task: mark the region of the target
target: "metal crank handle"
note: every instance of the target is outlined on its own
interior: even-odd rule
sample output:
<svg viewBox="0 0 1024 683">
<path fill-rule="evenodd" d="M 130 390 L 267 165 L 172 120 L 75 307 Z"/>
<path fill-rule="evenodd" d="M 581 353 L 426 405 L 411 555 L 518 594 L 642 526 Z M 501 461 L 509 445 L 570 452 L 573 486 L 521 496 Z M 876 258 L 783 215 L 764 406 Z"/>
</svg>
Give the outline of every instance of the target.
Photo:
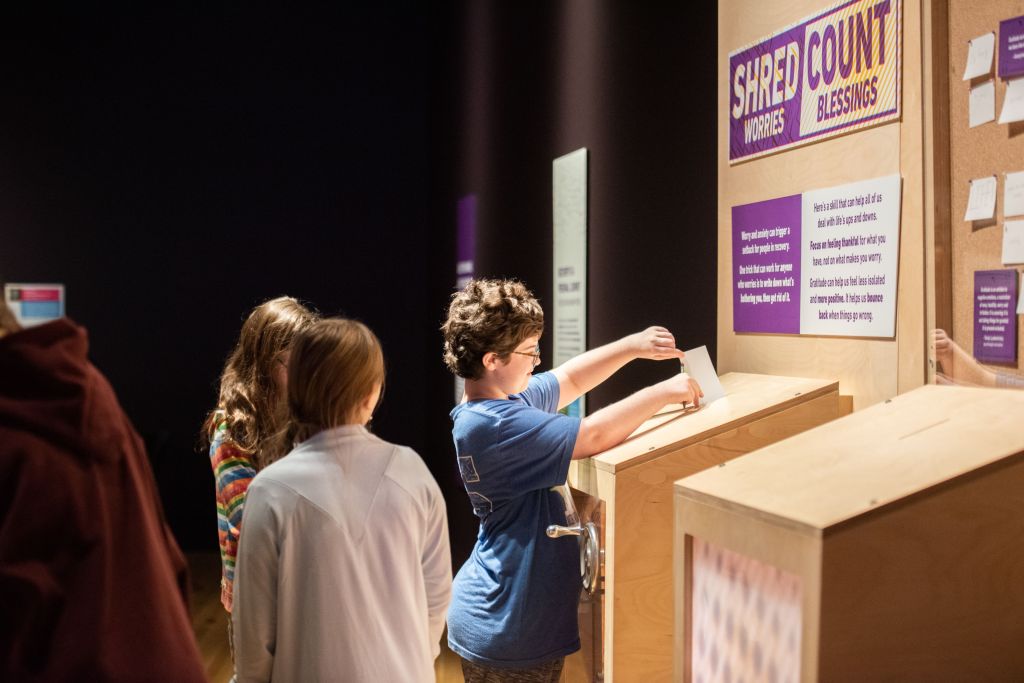
<svg viewBox="0 0 1024 683">
<path fill-rule="evenodd" d="M 584 530 L 582 526 L 575 526 L 569 527 L 557 525 L 549 525 L 546 530 L 546 535 L 550 538 L 557 538 L 570 535 L 574 536 L 578 536 L 582 534 Z"/>
</svg>

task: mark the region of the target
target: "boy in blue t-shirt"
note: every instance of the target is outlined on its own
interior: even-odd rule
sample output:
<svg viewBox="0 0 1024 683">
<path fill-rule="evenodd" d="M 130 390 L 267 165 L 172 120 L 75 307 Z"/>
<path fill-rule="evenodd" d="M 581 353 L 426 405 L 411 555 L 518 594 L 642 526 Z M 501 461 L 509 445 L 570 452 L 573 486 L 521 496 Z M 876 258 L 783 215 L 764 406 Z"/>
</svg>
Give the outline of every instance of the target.
<svg viewBox="0 0 1024 683">
<path fill-rule="evenodd" d="M 696 381 L 680 373 L 581 419 L 559 414 L 558 410 L 594 388 L 631 360 L 642 358 L 657 360 L 683 358 L 669 330 L 656 326 L 584 353 L 549 372 L 532 375 L 540 361 L 539 340 L 543 330 L 543 311 L 531 292 L 520 282 L 507 280 L 473 280 L 453 297 L 443 329 L 445 361 L 451 371 L 465 379 L 465 401 L 451 412 L 458 465 L 475 514 L 480 518 L 480 531 L 472 554 L 455 578 L 448 618 L 449 647 L 461 657 L 466 681 L 511 679 L 515 680 L 558 681 L 564 657 L 580 648 L 577 617 L 580 582 L 576 538 L 548 538 L 544 532 L 549 524 L 566 524 L 562 498 L 550 489 L 565 483 L 570 460 L 592 456 L 618 444 L 667 403 L 697 402 L 701 393 Z"/>
</svg>

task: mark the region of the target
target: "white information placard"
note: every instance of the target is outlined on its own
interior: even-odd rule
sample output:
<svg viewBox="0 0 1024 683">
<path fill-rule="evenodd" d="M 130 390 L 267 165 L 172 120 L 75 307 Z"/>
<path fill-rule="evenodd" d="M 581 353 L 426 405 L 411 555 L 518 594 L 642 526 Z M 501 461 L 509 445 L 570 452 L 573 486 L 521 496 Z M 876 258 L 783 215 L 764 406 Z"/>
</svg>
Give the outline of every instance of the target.
<svg viewBox="0 0 1024 683">
<path fill-rule="evenodd" d="M 553 350 L 553 366 L 558 366 L 586 350 L 587 296 L 587 175 L 588 152 L 585 147 L 553 160 L 553 242 L 554 290 L 552 318 Z M 564 410 L 569 415 L 581 417 L 585 414 L 585 397 L 581 397 Z"/>
<path fill-rule="evenodd" d="M 803 193 L 802 220 L 800 334 L 881 337 L 894 337 L 898 264 L 901 197 L 901 179 L 899 174 Z"/>
</svg>

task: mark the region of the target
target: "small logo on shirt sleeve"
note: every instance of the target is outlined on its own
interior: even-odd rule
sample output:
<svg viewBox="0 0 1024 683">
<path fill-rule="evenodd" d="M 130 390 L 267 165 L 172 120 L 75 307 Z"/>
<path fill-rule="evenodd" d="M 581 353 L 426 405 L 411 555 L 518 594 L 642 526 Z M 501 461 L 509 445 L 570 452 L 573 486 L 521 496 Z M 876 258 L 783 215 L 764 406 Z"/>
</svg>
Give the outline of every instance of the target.
<svg viewBox="0 0 1024 683">
<path fill-rule="evenodd" d="M 472 456 L 458 456 L 458 462 L 461 476 L 466 484 L 479 482 L 480 478 L 475 466 Z"/>
<path fill-rule="evenodd" d="M 482 519 L 484 518 L 492 512 L 493 508 L 492 502 L 486 497 L 481 494 L 474 492 L 467 492 L 473 506 L 474 514 Z"/>
</svg>

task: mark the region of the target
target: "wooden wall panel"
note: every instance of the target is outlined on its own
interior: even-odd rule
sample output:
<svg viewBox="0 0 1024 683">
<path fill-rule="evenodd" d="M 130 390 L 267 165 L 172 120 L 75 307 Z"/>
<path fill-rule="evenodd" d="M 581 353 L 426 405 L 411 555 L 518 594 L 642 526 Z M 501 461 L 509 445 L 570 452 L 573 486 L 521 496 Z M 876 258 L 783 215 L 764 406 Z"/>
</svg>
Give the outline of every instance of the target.
<svg viewBox="0 0 1024 683">
<path fill-rule="evenodd" d="M 840 393 L 851 394 L 858 409 L 923 384 L 926 378 L 925 199 L 925 97 L 922 93 L 922 59 L 924 19 L 920 1 L 903 1 L 903 51 L 902 120 L 731 166 L 728 160 L 728 53 L 826 8 L 831 4 L 810 0 L 764 3 L 753 0 L 723 0 L 719 3 L 718 168 L 719 199 L 718 204 L 719 263 L 718 272 L 718 367 L 721 372 L 737 371 L 840 379 Z M 731 210 L 733 206 L 896 173 L 903 177 L 900 264 L 897 309 L 897 336 L 893 340 L 733 333 L 732 324 Z"/>
</svg>

